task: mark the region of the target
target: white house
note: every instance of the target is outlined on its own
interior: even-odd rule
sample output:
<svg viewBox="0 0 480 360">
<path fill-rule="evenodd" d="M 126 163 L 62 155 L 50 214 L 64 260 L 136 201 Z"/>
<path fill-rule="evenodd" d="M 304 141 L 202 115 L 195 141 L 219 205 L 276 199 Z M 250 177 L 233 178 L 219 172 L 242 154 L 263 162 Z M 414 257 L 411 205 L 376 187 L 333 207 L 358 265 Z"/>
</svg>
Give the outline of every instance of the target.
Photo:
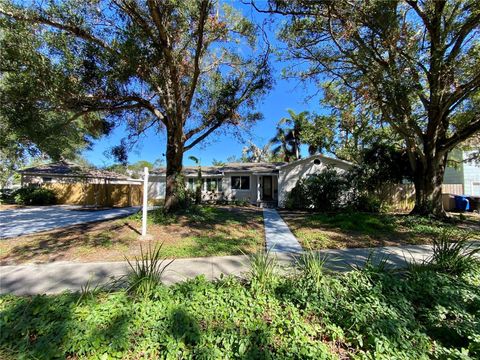
<svg viewBox="0 0 480 360">
<path fill-rule="evenodd" d="M 476 151 L 453 151 L 449 157 L 449 159 L 452 164 L 448 167 L 446 169 L 444 177 L 444 184 L 459 184 L 463 185 L 463 189 L 462 193 L 466 195 L 476 196 L 480 196 L 480 161 L 464 161 L 471 158 Z"/>
<path fill-rule="evenodd" d="M 287 194 L 293 189 L 299 179 L 322 171 L 328 165 L 332 166 L 340 171 L 345 171 L 352 165 L 348 162 L 320 155 L 316 155 L 290 163 L 230 163 L 223 166 L 214 166 L 202 167 L 202 200 L 207 201 L 226 200 L 224 201 L 242 200 L 258 206 L 284 206 Z M 151 172 L 149 184 L 149 199 L 154 200 L 164 199 L 166 178 L 165 169 L 159 169 Z M 198 173 L 198 167 L 185 167 L 183 171 L 186 181 L 187 189 L 194 190 Z"/>
</svg>

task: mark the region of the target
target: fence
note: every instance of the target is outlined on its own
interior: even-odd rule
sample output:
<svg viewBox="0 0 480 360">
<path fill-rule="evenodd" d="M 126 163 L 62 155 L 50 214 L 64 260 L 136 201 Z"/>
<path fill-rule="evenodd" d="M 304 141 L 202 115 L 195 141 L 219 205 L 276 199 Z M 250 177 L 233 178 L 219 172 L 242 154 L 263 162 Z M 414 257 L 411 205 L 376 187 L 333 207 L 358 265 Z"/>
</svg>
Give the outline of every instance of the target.
<svg viewBox="0 0 480 360">
<path fill-rule="evenodd" d="M 409 211 L 413 209 L 415 202 L 415 189 L 413 184 L 400 184 L 398 185 L 386 186 L 378 192 L 378 195 L 384 204 L 393 211 Z M 460 195 L 464 193 L 463 184 L 442 184 L 442 199 L 445 210 L 453 210 L 455 207 L 454 197 L 451 195 Z"/>
<path fill-rule="evenodd" d="M 52 183 L 43 185 L 52 190 L 57 194 L 57 204 L 65 204 L 100 207 L 116 207 L 137 206 L 142 204 L 142 186 L 134 184 L 109 184 L 79 183 Z"/>
</svg>

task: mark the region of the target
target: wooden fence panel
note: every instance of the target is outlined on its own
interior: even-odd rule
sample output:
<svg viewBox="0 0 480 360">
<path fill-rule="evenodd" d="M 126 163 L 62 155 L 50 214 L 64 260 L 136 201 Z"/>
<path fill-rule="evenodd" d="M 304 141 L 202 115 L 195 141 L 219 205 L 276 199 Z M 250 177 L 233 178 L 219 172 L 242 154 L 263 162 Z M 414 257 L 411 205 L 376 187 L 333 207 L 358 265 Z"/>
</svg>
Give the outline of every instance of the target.
<svg viewBox="0 0 480 360">
<path fill-rule="evenodd" d="M 53 183 L 43 185 L 53 190 L 56 194 L 58 204 L 80 205 L 85 206 L 110 207 L 117 207 L 138 206 L 142 204 L 142 185 L 130 184 L 120 184 L 68 183 Z"/>
<path fill-rule="evenodd" d="M 413 209 L 415 202 L 415 189 L 413 184 L 401 184 L 397 185 L 386 186 L 377 193 L 384 204 L 393 211 L 409 211 Z M 442 187 L 442 198 L 444 209 L 448 211 L 455 209 L 454 196 L 463 194 L 463 184 L 444 184 Z"/>
</svg>

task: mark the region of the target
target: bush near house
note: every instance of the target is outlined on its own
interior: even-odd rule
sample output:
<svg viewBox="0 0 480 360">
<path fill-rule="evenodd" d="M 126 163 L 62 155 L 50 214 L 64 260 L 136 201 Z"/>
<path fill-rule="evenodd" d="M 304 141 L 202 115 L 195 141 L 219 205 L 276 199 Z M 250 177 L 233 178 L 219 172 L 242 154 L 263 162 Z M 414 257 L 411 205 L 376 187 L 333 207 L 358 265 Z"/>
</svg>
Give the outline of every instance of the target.
<svg viewBox="0 0 480 360">
<path fill-rule="evenodd" d="M 108 359 L 226 359 L 430 359 L 478 359 L 480 354 L 480 266 L 476 260 L 469 258 L 470 266 L 452 267 L 459 255 L 439 247 L 439 253 L 428 263 L 398 273 L 388 268 L 386 262 L 367 261 L 364 268 L 345 273 L 329 273 L 324 268 L 324 258 L 305 255 L 298 264 L 298 271 L 283 276 L 272 270 L 277 267 L 263 255 L 255 257 L 251 273 L 245 280 L 229 277 L 216 282 L 210 282 L 201 277 L 168 287 L 160 285 L 148 287 L 148 291 L 117 291 L 109 292 L 85 289 L 81 294 L 64 293 L 60 295 L 27 297 L 7 296 L 0 297 L 0 358 L 5 359 L 31 358 Z"/>
<path fill-rule="evenodd" d="M 23 205 L 52 205 L 56 203 L 56 195 L 53 190 L 36 186 L 27 186 L 29 187 L 24 187 L 17 190 L 13 193 L 13 197 L 16 204 Z"/>
</svg>

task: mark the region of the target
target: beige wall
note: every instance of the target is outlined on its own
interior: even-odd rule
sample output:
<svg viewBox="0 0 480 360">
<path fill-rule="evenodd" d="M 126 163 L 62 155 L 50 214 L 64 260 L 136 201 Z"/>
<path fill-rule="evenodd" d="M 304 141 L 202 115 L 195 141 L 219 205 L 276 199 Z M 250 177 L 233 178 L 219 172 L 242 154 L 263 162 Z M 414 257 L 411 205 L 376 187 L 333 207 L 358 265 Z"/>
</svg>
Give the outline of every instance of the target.
<svg viewBox="0 0 480 360">
<path fill-rule="evenodd" d="M 310 157 L 305 159 L 292 163 L 280 168 L 278 182 L 278 199 L 279 207 L 284 207 L 288 194 L 295 186 L 298 180 L 320 172 L 325 169 L 327 165 L 333 165 L 338 171 L 342 172 L 348 169 L 351 165 L 332 159 L 328 159 L 321 157 Z M 313 161 L 316 159 L 320 160 L 320 164 L 316 165 Z"/>
<path fill-rule="evenodd" d="M 55 183 L 43 184 L 42 186 L 53 190 L 57 197 L 57 203 L 60 204 L 107 207 L 116 207 L 137 206 L 142 204 L 142 185 L 102 184 L 82 184 L 78 183 Z"/>
</svg>

